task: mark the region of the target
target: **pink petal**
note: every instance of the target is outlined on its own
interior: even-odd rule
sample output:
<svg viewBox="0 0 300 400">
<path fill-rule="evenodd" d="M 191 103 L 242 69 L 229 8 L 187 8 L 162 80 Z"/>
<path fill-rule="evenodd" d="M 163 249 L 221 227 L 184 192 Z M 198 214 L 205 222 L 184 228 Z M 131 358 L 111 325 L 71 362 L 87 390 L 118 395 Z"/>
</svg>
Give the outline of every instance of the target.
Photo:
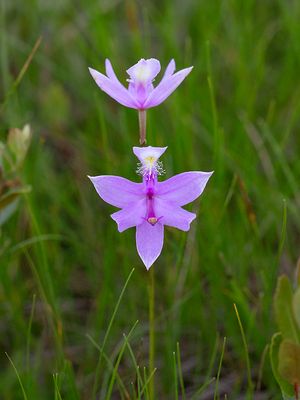
<svg viewBox="0 0 300 400">
<path fill-rule="evenodd" d="M 169 63 L 166 69 L 164 74 L 163 79 L 168 77 L 172 75 L 174 72 L 176 67 L 174 59 L 172 59 Z"/>
<path fill-rule="evenodd" d="M 149 269 L 161 253 L 163 245 L 164 229 L 162 224 L 158 223 L 153 226 L 145 221 L 141 225 L 137 226 L 136 231 L 136 241 L 137 249 L 138 253 L 147 269 Z"/>
<path fill-rule="evenodd" d="M 116 176 L 111 176 L 108 175 L 104 176 L 89 177 L 93 184 L 97 192 L 102 199 L 106 202 L 116 207 L 121 208 L 127 207 L 133 205 L 144 197 L 143 190 L 143 183 L 138 183 L 132 182 L 124 178 Z"/>
<path fill-rule="evenodd" d="M 171 226 L 179 229 L 187 232 L 190 228 L 190 223 L 196 218 L 196 214 L 188 211 L 178 206 L 171 203 L 155 197 L 155 213 L 158 218 L 162 218 L 160 220 L 161 224 Z"/>
<path fill-rule="evenodd" d="M 119 82 L 120 83 L 114 71 L 111 63 L 109 59 L 106 59 L 105 62 L 106 73 L 107 77 L 113 80 L 115 80 Z M 126 91 L 126 88 L 125 89 Z"/>
<path fill-rule="evenodd" d="M 152 81 L 160 71 L 161 68 L 160 63 L 157 59 L 152 58 L 147 60 L 143 59 L 142 59 L 137 63 L 131 67 L 126 71 L 130 77 L 133 81 L 139 81 L 152 82 Z"/>
<path fill-rule="evenodd" d="M 157 160 L 159 159 L 162 154 L 166 151 L 167 147 L 156 147 L 148 146 L 146 147 L 133 147 L 133 152 L 142 163 L 144 162 L 147 157 L 153 157 Z"/>
<path fill-rule="evenodd" d="M 112 214 L 111 217 L 118 225 L 118 232 L 122 232 L 132 227 L 137 226 L 144 222 L 144 220 L 146 213 L 146 200 L 147 199 L 143 198 L 133 204 L 134 206 L 123 208 L 123 209 Z"/>
<path fill-rule="evenodd" d="M 190 67 L 177 72 L 173 75 L 169 76 L 163 78 L 159 84 L 150 94 L 144 104 L 144 108 L 150 108 L 158 105 L 162 103 L 181 83 L 185 78 L 191 71 L 193 67 Z"/>
<path fill-rule="evenodd" d="M 139 107 L 136 102 L 132 97 L 127 89 L 119 82 L 114 73 L 111 67 L 111 70 L 107 63 L 107 68 L 109 72 L 110 78 L 107 77 L 101 73 L 91 68 L 89 70 L 92 76 L 97 84 L 101 89 L 115 100 L 124 106 L 136 109 Z"/>
<path fill-rule="evenodd" d="M 206 172 L 194 171 L 192 172 L 187 172 L 176 175 L 171 178 L 157 184 L 157 196 L 163 200 L 171 202 L 179 206 L 183 206 L 193 201 L 201 195 L 209 179 L 213 172 Z"/>
</svg>

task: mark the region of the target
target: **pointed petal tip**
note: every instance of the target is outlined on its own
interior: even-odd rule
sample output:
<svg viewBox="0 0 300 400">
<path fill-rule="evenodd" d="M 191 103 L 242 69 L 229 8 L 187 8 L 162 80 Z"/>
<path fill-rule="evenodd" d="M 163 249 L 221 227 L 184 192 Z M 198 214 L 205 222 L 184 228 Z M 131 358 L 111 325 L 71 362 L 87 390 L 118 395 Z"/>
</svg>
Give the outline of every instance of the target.
<svg viewBox="0 0 300 400">
<path fill-rule="evenodd" d="M 136 227 L 136 244 L 138 253 L 147 270 L 150 268 L 157 259 L 161 253 L 163 245 L 164 230 L 164 226 L 158 222 L 154 227 L 146 221 Z"/>
<path fill-rule="evenodd" d="M 145 267 L 146 267 L 147 271 L 149 271 L 151 267 L 153 264 L 153 263 L 149 265 L 148 265 L 144 263 Z"/>
<path fill-rule="evenodd" d="M 95 177 L 87 175 L 87 178 L 93 183 L 95 179 Z"/>
<path fill-rule="evenodd" d="M 102 74 L 96 70 L 90 67 L 88 67 L 88 69 L 91 75 L 96 82 L 97 76 L 101 75 L 99 76 L 103 75 Z"/>
<path fill-rule="evenodd" d="M 93 176 L 87 175 L 88 179 L 93 183 L 96 182 L 97 178 L 102 177 L 100 176 Z"/>
<path fill-rule="evenodd" d="M 143 259 L 141 256 L 141 260 L 148 272 L 153 265 L 157 259 L 157 258 L 151 261 L 150 261 L 146 259 Z"/>
<path fill-rule="evenodd" d="M 190 67 L 185 68 L 182 70 L 178 72 L 183 72 L 183 70 L 186 74 L 187 75 L 188 74 L 193 70 L 194 66 L 190 66 Z"/>
</svg>

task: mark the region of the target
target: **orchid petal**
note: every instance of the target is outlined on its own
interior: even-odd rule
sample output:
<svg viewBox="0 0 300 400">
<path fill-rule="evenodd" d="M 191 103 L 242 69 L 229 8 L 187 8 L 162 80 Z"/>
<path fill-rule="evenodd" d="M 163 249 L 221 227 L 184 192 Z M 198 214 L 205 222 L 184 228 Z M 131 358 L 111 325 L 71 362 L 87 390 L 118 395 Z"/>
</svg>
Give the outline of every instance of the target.
<svg viewBox="0 0 300 400">
<path fill-rule="evenodd" d="M 137 63 L 131 67 L 126 71 L 132 80 L 136 82 L 152 82 L 152 81 L 160 71 L 161 68 L 160 63 L 157 59 L 152 58 L 147 60 L 143 59 L 142 59 Z"/>
<path fill-rule="evenodd" d="M 119 232 L 122 232 L 132 227 L 137 226 L 144 222 L 144 218 L 146 213 L 146 200 L 147 199 L 143 198 L 138 201 L 134 203 L 134 208 L 133 206 L 124 208 L 112 214 L 111 218 L 117 223 Z"/>
<path fill-rule="evenodd" d="M 175 204 L 156 198 L 155 201 L 155 214 L 160 218 L 160 222 L 165 225 L 171 226 L 184 231 L 188 231 L 190 228 L 190 223 L 196 218 L 196 214 L 183 209 Z"/>
<path fill-rule="evenodd" d="M 93 184 L 98 194 L 103 200 L 112 205 L 119 208 L 128 207 L 140 200 L 144 197 L 143 190 L 143 183 L 138 183 L 132 182 L 124 178 L 116 176 L 102 175 L 104 176 L 89 177 Z"/>
<path fill-rule="evenodd" d="M 158 85 L 150 94 L 146 100 L 144 104 L 144 108 L 150 108 L 158 105 L 162 103 L 181 83 L 185 78 L 191 71 L 193 67 L 189 67 L 182 70 L 170 76 L 164 77 Z"/>
<path fill-rule="evenodd" d="M 115 80 L 119 82 L 119 81 L 114 71 L 111 63 L 109 59 L 106 59 L 105 62 L 106 73 L 107 77 L 113 80 Z"/>
<path fill-rule="evenodd" d="M 176 67 L 174 59 L 172 59 L 169 63 L 165 71 L 164 75 L 162 79 L 167 78 L 173 74 L 175 70 Z"/>
<path fill-rule="evenodd" d="M 156 160 L 158 160 L 165 151 L 166 151 L 167 147 L 156 147 L 149 146 L 145 147 L 133 147 L 133 152 L 142 163 L 149 157 L 153 157 Z"/>
<path fill-rule="evenodd" d="M 170 178 L 157 184 L 157 196 L 163 200 L 171 202 L 179 206 L 183 206 L 193 201 L 202 194 L 209 179 L 213 172 L 207 172 L 193 171 L 191 172 L 181 173 Z"/>
<path fill-rule="evenodd" d="M 162 251 L 164 234 L 164 228 L 162 224 L 158 223 L 153 226 L 146 221 L 136 227 L 136 241 L 137 249 L 138 253 L 147 269 L 148 270 L 158 257 Z"/>
<path fill-rule="evenodd" d="M 119 103 L 123 105 L 131 108 L 138 109 L 138 105 L 134 98 L 130 95 L 129 91 L 119 82 L 111 68 L 111 71 L 108 65 L 109 76 L 110 75 L 111 79 L 99 72 L 91 68 L 89 70 L 92 76 L 97 84 L 100 88 L 102 90 Z"/>
</svg>

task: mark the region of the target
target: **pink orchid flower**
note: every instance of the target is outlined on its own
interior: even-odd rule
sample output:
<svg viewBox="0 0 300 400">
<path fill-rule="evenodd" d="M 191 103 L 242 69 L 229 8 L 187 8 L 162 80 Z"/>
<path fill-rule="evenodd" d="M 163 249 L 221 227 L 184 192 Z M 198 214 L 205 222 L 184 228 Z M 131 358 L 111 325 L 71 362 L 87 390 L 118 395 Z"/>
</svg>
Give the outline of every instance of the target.
<svg viewBox="0 0 300 400">
<path fill-rule="evenodd" d="M 193 67 L 186 68 L 175 73 L 175 63 L 172 59 L 168 65 L 162 79 L 158 85 L 154 87 L 152 82 L 161 70 L 160 62 L 156 59 L 152 58 L 147 60 L 143 59 L 126 71 L 129 76 L 128 83 L 129 81 L 128 89 L 123 86 L 118 79 L 115 74 L 110 61 L 107 58 L 105 62 L 106 70 L 106 75 L 99 72 L 94 69 L 89 68 L 90 73 L 100 88 L 119 103 L 127 107 L 133 108 L 139 110 L 140 134 L 140 142 L 142 145 L 145 141 L 146 131 L 146 115 L 145 110 L 160 104 L 176 89 L 190 72 Z"/>
<path fill-rule="evenodd" d="M 196 214 L 185 210 L 183 206 L 193 201 L 201 195 L 209 179 L 213 172 L 207 172 L 195 171 L 182 173 L 159 183 L 158 177 L 163 171 L 159 158 L 165 151 L 167 147 L 133 147 L 133 151 L 140 161 L 138 171 L 143 177 L 143 183 L 136 183 L 118 176 L 104 176 L 89 177 L 100 197 L 106 202 L 121 209 L 110 216 L 117 224 L 120 233 L 131 227 L 136 227 L 136 243 L 138 254 L 148 270 L 162 252 L 164 236 L 164 226 L 170 226 L 185 231 L 190 230 L 190 223 L 196 218 Z"/>
</svg>

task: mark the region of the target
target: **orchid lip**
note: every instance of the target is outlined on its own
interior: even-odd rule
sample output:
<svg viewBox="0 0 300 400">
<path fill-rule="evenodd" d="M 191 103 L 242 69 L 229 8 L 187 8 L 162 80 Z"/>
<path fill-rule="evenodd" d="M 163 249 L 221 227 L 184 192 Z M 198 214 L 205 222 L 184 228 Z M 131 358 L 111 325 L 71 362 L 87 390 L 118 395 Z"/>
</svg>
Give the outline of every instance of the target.
<svg viewBox="0 0 300 400">
<path fill-rule="evenodd" d="M 155 223 L 157 223 L 164 217 L 162 216 L 161 216 L 157 218 L 156 217 L 142 218 L 151 225 L 153 226 L 157 224 Z"/>
</svg>

